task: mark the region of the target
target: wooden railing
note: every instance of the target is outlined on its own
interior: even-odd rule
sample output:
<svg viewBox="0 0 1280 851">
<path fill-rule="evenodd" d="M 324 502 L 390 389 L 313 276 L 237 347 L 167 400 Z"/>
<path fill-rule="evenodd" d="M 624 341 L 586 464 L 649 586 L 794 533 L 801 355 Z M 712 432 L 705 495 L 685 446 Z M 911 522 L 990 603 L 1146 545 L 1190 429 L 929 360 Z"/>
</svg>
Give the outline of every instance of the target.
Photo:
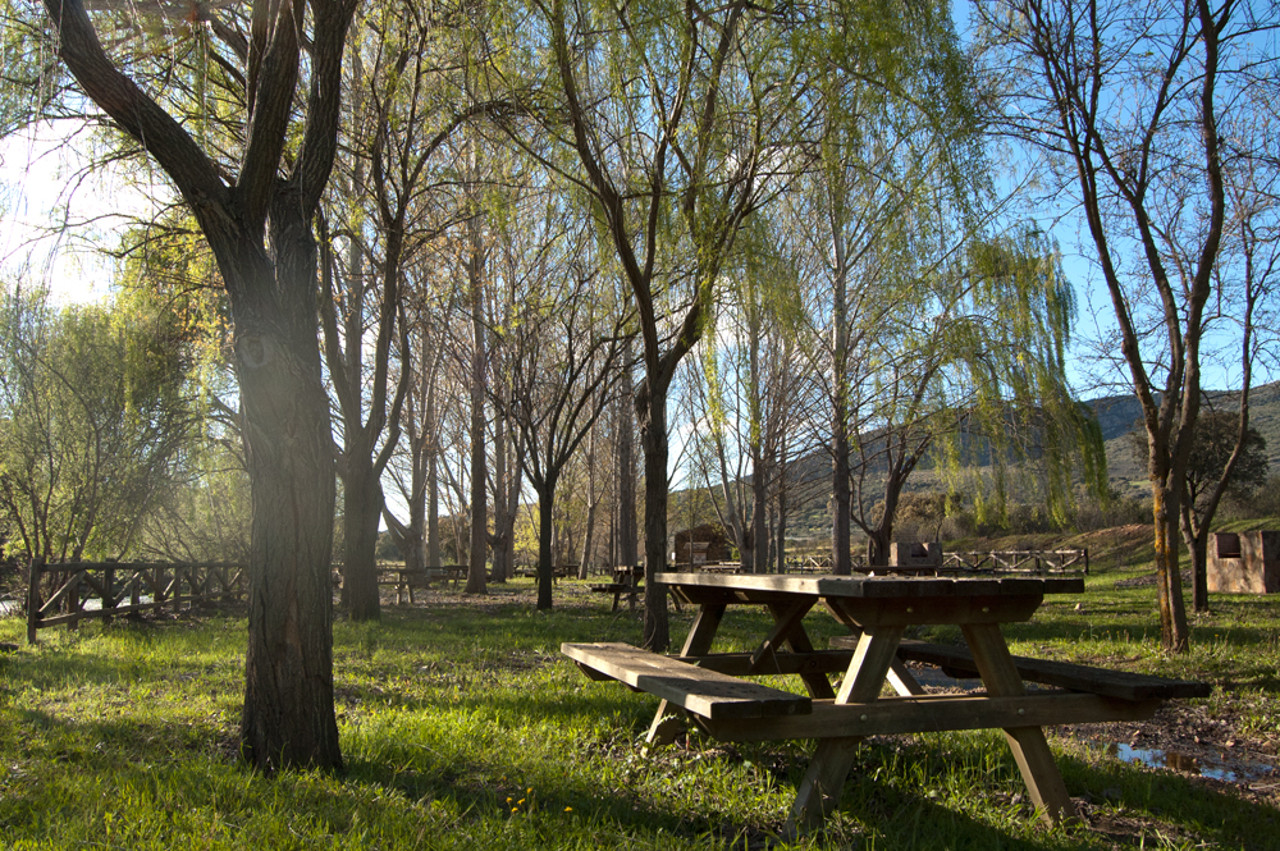
<svg viewBox="0 0 1280 851">
<path fill-rule="evenodd" d="M 35 643 L 38 629 L 61 625 L 73 628 L 84 618 L 108 619 L 113 617 L 168 608 L 175 611 L 200 603 L 237 601 L 245 598 L 247 586 L 243 565 L 229 563 L 87 562 L 46 564 L 42 559 L 33 559 L 30 565 L 26 607 L 28 643 Z"/>
<path fill-rule="evenodd" d="M 1088 574 L 1089 560 L 1087 549 L 1059 549 L 1055 550 L 1026 550 L 963 552 L 944 552 L 941 566 L 920 566 L 909 568 L 913 572 L 925 573 L 934 572 L 948 573 L 1045 574 Z M 787 567 L 788 573 L 830 573 L 832 569 L 831 560 L 825 557 L 809 556 L 800 559 L 788 559 Z M 852 558 L 853 573 L 860 573 L 878 569 L 871 566 L 863 554 L 854 554 Z"/>
<path fill-rule="evenodd" d="M 1088 574 L 1089 557 L 1087 549 L 1080 549 L 995 551 L 991 552 L 946 552 L 943 557 L 944 568 L 977 572 L 1046 574 L 1069 573 L 1079 573 Z"/>
<path fill-rule="evenodd" d="M 109 620 L 114 617 L 169 608 L 175 612 L 199 604 L 240 601 L 247 597 L 247 578 L 243 564 L 216 562 L 83 562 L 46 564 L 41 558 L 30 562 L 26 606 L 28 641 L 34 644 L 38 629 L 61 625 L 73 628 L 83 619 Z M 451 564 L 412 570 L 390 565 L 378 566 L 378 585 L 394 588 L 397 605 L 406 597 L 414 603 L 413 589 L 429 587 L 432 582 L 448 582 L 456 586 L 466 576 L 466 566 Z M 334 589 L 340 588 L 341 566 L 333 566 Z"/>
</svg>

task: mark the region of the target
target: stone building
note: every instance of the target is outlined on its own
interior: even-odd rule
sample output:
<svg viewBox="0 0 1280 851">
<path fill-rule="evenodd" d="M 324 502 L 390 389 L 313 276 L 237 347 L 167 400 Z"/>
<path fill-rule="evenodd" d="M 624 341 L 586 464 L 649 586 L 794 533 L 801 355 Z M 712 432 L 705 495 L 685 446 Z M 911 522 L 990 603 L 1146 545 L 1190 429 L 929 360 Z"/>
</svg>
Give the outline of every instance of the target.
<svg viewBox="0 0 1280 851">
<path fill-rule="evenodd" d="M 1214 533 L 1210 541 L 1207 569 L 1207 584 L 1209 592 L 1245 593 L 1280 593 L 1280 531 L 1251 531 L 1239 533 Z"/>
<path fill-rule="evenodd" d="M 890 544 L 889 564 L 898 567 L 923 568 L 941 568 L 943 563 L 943 550 L 940 542 L 894 542 Z"/>
</svg>

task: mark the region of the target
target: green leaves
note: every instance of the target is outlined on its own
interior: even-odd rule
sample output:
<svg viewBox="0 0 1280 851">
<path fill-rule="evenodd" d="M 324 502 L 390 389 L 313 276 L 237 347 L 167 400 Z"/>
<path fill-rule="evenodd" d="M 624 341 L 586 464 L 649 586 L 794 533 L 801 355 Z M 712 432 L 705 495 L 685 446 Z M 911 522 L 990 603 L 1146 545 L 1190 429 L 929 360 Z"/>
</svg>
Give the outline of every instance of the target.
<svg viewBox="0 0 1280 851">
<path fill-rule="evenodd" d="M 176 471 L 176 462 L 193 427 L 189 401 L 184 390 L 187 364 L 186 348 L 172 316 L 161 308 L 136 302 L 115 307 L 85 306 L 55 310 L 40 292 L 26 293 L 16 286 L 0 294 L 0 343 L 5 365 L 0 375 L 0 519 L 28 552 L 54 560 L 92 556 L 117 556 L 134 546 L 150 510 L 162 501 Z"/>
</svg>

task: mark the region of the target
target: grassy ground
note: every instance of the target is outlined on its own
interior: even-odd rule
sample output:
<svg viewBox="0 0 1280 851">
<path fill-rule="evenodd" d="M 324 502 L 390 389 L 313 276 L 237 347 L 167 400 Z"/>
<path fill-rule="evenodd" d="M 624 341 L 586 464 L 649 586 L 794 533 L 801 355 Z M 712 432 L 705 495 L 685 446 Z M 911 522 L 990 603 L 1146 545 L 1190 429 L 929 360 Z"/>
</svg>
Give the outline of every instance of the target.
<svg viewBox="0 0 1280 851">
<path fill-rule="evenodd" d="M 436 591 L 423 606 L 388 609 L 380 625 L 337 624 L 335 636 L 337 702 L 346 769 L 339 777 L 297 772 L 266 779 L 240 766 L 235 751 L 245 637 L 243 618 L 218 614 L 44 632 L 39 646 L 0 654 L 0 847 L 7 848 L 693 848 L 764 847 L 780 832 L 808 751 L 807 742 L 730 746 L 699 738 L 648 754 L 640 744 L 656 701 L 613 684 L 589 682 L 557 653 L 561 641 L 639 640 L 640 625 L 634 614 L 608 612 L 609 599 L 575 582 L 561 582 L 554 613 L 535 614 L 531 583 L 521 579 L 481 599 Z M 1087 825 L 1047 830 L 1032 817 L 1016 768 L 998 732 L 876 738 L 865 744 L 828 831 L 799 845 L 818 848 L 1280 848 L 1280 802 L 1273 783 L 1231 784 L 1124 763 L 1105 752 L 1112 730 L 1057 730 L 1052 740 L 1069 790 L 1083 802 Z M 1134 670 L 1207 678 L 1222 687 L 1169 719 L 1247 744 L 1252 754 L 1274 751 L 1280 693 L 1280 599 L 1222 597 L 1195 624 L 1195 648 L 1188 657 L 1168 659 L 1156 647 L 1152 587 L 1115 583 L 1140 577 L 1144 565 L 1109 557 L 1095 568 L 1083 597 L 1049 601 L 1033 622 L 1009 628 L 1014 651 L 1070 659 L 1091 659 Z M 741 645 L 764 629 L 765 615 L 744 611 L 727 619 L 724 634 Z M 23 624 L 0 619 L 0 642 L 23 643 Z M 814 616 L 811 629 L 819 645 L 838 629 L 832 620 Z M 1137 725 L 1115 725 L 1115 740 L 1130 743 Z M 688 611 L 676 615 L 672 633 L 682 637 Z"/>
</svg>

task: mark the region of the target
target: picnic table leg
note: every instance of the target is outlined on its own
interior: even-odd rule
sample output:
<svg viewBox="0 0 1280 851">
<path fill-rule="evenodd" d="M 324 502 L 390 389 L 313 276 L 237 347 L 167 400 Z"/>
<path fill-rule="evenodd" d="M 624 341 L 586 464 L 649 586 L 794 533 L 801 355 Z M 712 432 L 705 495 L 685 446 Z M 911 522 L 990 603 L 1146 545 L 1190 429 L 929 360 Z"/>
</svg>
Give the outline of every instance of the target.
<svg viewBox="0 0 1280 851">
<path fill-rule="evenodd" d="M 924 694 L 924 689 L 907 667 L 904 662 L 895 656 L 891 663 L 887 676 L 888 681 L 898 695 L 903 696 L 916 696 Z M 852 615 L 840 605 L 839 601 L 828 600 L 827 604 L 829 609 L 837 619 L 850 629 L 855 636 L 863 634 L 862 627 Z"/>
<path fill-rule="evenodd" d="M 777 644 L 782 643 L 791 651 L 797 653 L 814 653 L 814 647 L 802 624 L 802 618 L 812 607 L 812 601 L 798 606 L 769 605 L 770 610 L 775 620 L 775 627 L 770 636 L 753 657 L 752 670 L 756 671 L 764 661 L 765 653 L 771 658 Z M 830 699 L 835 697 L 835 693 L 825 674 L 819 673 L 801 674 L 801 677 L 811 697 L 819 699 Z"/>
<path fill-rule="evenodd" d="M 1034 805 L 1043 820 L 1051 826 L 1075 818 L 1076 810 L 1040 726 L 1005 728 L 1004 733 Z M 988 693 L 996 697 L 1017 696 L 1026 693 L 1021 678 L 1017 671 L 998 624 L 964 624 L 962 628 Z"/>
<path fill-rule="evenodd" d="M 701 605 L 680 652 L 683 657 L 709 654 L 712 641 L 724 615 L 726 605 L 721 603 Z M 686 727 L 682 715 L 671 714 L 669 703 L 665 699 L 660 702 L 653 721 L 646 736 L 646 742 L 651 745 L 660 745 L 669 744 Z"/>
<path fill-rule="evenodd" d="M 826 816 L 837 804 L 861 737 L 821 738 L 798 791 L 788 823 L 788 833 L 794 834 L 818 827 Z M 896 654 L 903 632 L 903 627 L 893 626 L 863 632 L 836 699 L 835 703 L 870 702 L 878 698 Z"/>
</svg>

